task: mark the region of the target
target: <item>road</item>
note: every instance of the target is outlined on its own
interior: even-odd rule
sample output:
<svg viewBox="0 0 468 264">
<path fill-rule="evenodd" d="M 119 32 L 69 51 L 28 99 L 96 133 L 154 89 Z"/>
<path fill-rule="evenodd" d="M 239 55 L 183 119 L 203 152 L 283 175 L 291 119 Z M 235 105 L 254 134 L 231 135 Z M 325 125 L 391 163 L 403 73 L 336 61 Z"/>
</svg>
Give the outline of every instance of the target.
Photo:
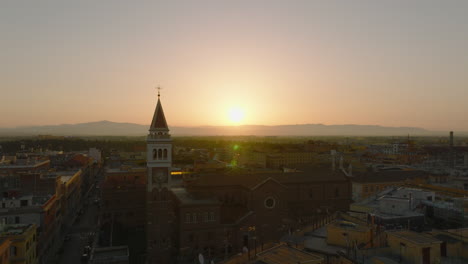
<svg viewBox="0 0 468 264">
<path fill-rule="evenodd" d="M 68 234 L 69 240 L 64 242 L 63 247 L 63 252 L 59 258 L 58 263 L 69 264 L 80 263 L 86 263 L 86 261 L 82 261 L 81 258 L 85 246 L 91 245 L 89 238 L 90 234 L 97 234 L 98 228 L 97 222 L 99 211 L 98 206 L 93 203 L 95 197 L 94 195 L 90 195 L 91 198 L 88 198 L 88 206 L 84 206 L 82 215 L 77 217 L 72 226 Z M 95 235 L 93 239 L 96 239 Z"/>
</svg>

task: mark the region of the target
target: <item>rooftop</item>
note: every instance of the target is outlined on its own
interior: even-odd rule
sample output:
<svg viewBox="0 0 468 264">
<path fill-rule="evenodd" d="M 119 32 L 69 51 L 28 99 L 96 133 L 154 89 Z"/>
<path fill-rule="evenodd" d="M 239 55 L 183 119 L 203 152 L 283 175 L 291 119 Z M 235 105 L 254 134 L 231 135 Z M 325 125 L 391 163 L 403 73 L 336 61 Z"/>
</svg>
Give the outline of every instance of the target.
<svg viewBox="0 0 468 264">
<path fill-rule="evenodd" d="M 16 163 L 4 162 L 0 162 L 0 169 L 8 169 L 35 168 L 40 166 L 46 164 L 50 163 L 50 160 L 38 160 L 30 159 L 32 160 L 28 160 L 27 163 Z"/>
<path fill-rule="evenodd" d="M 239 169 L 240 170 L 234 170 L 222 173 L 213 173 L 199 174 L 199 178 L 191 183 L 192 186 L 206 187 L 221 186 L 227 186 L 240 185 L 245 187 L 251 189 L 270 178 L 282 184 L 289 184 L 313 182 L 344 181 L 346 176 L 341 171 L 332 171 L 331 168 L 315 167 L 308 166 L 300 168 L 298 171 L 290 172 L 270 172 L 266 173 Z"/>
<path fill-rule="evenodd" d="M 338 255 L 338 251 L 339 252 L 346 249 L 345 248 L 328 244 L 326 240 L 326 238 L 313 236 L 307 236 L 304 243 L 304 248 L 307 250 L 311 251 L 328 255 Z"/>
<path fill-rule="evenodd" d="M 69 170 L 65 171 L 50 171 L 45 174 L 42 175 L 42 177 L 49 178 L 54 178 L 59 176 L 66 177 L 71 177 L 75 175 L 75 174 L 79 172 L 79 170 Z"/>
<path fill-rule="evenodd" d="M 362 183 L 374 183 L 395 182 L 400 182 L 404 181 L 408 179 L 422 178 L 430 175 L 426 172 L 417 170 L 386 170 L 384 171 L 358 173 L 352 180 L 353 182 Z"/>
<path fill-rule="evenodd" d="M 259 263 L 276 264 L 298 264 L 305 263 L 318 262 L 323 261 L 323 257 L 300 250 L 283 244 L 262 252 L 257 255 L 258 260 L 262 262 Z"/>
<path fill-rule="evenodd" d="M 30 228 L 35 224 L 12 224 L 10 225 L 6 225 L 1 228 L 0 229 L 1 233 L 0 236 L 1 236 L 20 235 L 27 231 Z"/>
<path fill-rule="evenodd" d="M 424 244 L 441 243 L 442 241 L 435 238 L 431 236 L 423 234 L 405 230 L 400 230 L 402 231 L 387 231 L 388 235 L 397 237 L 401 239 L 405 240 L 411 243 L 420 244 Z"/>
<path fill-rule="evenodd" d="M 66 183 L 74 176 L 62 176 L 60 179 L 62 182 L 62 183 Z"/>
<path fill-rule="evenodd" d="M 398 264 L 400 263 L 387 257 L 379 256 L 375 256 L 372 258 L 373 262 L 371 263 L 375 263 L 390 264 Z M 375 262 L 374 260 L 375 258 Z"/>
<path fill-rule="evenodd" d="M 371 228 L 367 226 L 360 225 L 349 221 L 342 220 L 338 220 L 328 224 L 332 227 L 347 229 L 352 229 L 358 231 L 365 232 L 370 230 Z"/>
</svg>

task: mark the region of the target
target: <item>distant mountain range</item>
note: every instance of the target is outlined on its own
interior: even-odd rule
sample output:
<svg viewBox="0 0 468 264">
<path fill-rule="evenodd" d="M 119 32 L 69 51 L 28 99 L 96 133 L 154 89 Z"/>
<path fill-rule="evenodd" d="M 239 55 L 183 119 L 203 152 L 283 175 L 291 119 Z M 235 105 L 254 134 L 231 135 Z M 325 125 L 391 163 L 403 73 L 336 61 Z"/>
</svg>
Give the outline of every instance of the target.
<svg viewBox="0 0 468 264">
<path fill-rule="evenodd" d="M 411 127 L 390 127 L 371 125 L 334 125 L 312 124 L 302 124 L 298 125 L 282 125 L 274 126 L 252 125 L 230 126 L 208 126 L 186 127 L 170 127 L 171 134 L 175 136 L 227 136 L 244 135 L 267 136 L 404 136 L 408 135 L 417 136 L 427 136 L 448 135 L 448 131 L 432 131 L 421 128 Z M 87 123 L 21 127 L 11 128 L 0 128 L 0 136 L 20 136 L 43 135 L 72 136 L 143 136 L 147 134 L 149 125 L 144 125 L 129 123 L 120 123 L 108 121 L 100 121 Z M 457 132 L 457 135 L 468 135 L 468 132 Z"/>
</svg>

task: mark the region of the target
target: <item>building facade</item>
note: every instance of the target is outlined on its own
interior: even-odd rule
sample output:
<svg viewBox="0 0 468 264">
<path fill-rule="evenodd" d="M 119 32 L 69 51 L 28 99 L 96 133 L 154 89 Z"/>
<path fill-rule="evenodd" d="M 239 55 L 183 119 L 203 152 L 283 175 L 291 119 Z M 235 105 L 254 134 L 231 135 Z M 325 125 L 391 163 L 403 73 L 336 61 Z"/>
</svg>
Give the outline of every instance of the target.
<svg viewBox="0 0 468 264">
<path fill-rule="evenodd" d="M 187 182 L 172 177 L 172 141 L 159 96 L 147 139 L 146 235 L 147 249 L 146 259 L 148 263 L 172 263 L 192 260 L 201 254 L 208 261 L 219 261 L 247 249 L 254 249 L 272 241 L 277 241 L 283 236 L 305 224 L 330 215 L 337 211 L 347 211 L 351 200 L 351 182 L 347 174 L 340 170 L 309 166 L 303 166 L 289 172 L 278 170 L 259 171 L 229 169 L 207 173 L 197 173 Z"/>
</svg>

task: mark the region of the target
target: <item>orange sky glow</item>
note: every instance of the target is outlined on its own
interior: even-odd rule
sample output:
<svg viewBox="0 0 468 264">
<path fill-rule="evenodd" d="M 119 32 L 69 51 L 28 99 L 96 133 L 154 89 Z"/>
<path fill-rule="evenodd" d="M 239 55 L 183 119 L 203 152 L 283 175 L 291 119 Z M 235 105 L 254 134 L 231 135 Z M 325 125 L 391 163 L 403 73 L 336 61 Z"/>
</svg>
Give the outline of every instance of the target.
<svg viewBox="0 0 468 264">
<path fill-rule="evenodd" d="M 255 124 L 260 125 L 299 124 L 355 124 L 420 127 L 438 130 L 468 130 L 468 55 L 467 10 L 468 4 L 464 2 L 414 1 L 394 1 L 377 4 L 372 1 L 343 2 L 325 1 L 237 1 L 231 3 L 220 1 L 167 2 L 145 1 L 138 5 L 123 1 L 74 2 L 46 1 L 42 3 L 24 3 L 9 1 L 0 3 L 0 30 L 3 41 L 0 53 L 3 62 L 0 66 L 1 112 L 0 127 L 90 122 L 102 120 L 150 124 L 157 98 L 156 86 L 161 85 L 161 100 L 170 126 L 229 125 Z M 241 108 L 245 116 L 235 123 L 229 115 L 232 108 Z"/>
</svg>

